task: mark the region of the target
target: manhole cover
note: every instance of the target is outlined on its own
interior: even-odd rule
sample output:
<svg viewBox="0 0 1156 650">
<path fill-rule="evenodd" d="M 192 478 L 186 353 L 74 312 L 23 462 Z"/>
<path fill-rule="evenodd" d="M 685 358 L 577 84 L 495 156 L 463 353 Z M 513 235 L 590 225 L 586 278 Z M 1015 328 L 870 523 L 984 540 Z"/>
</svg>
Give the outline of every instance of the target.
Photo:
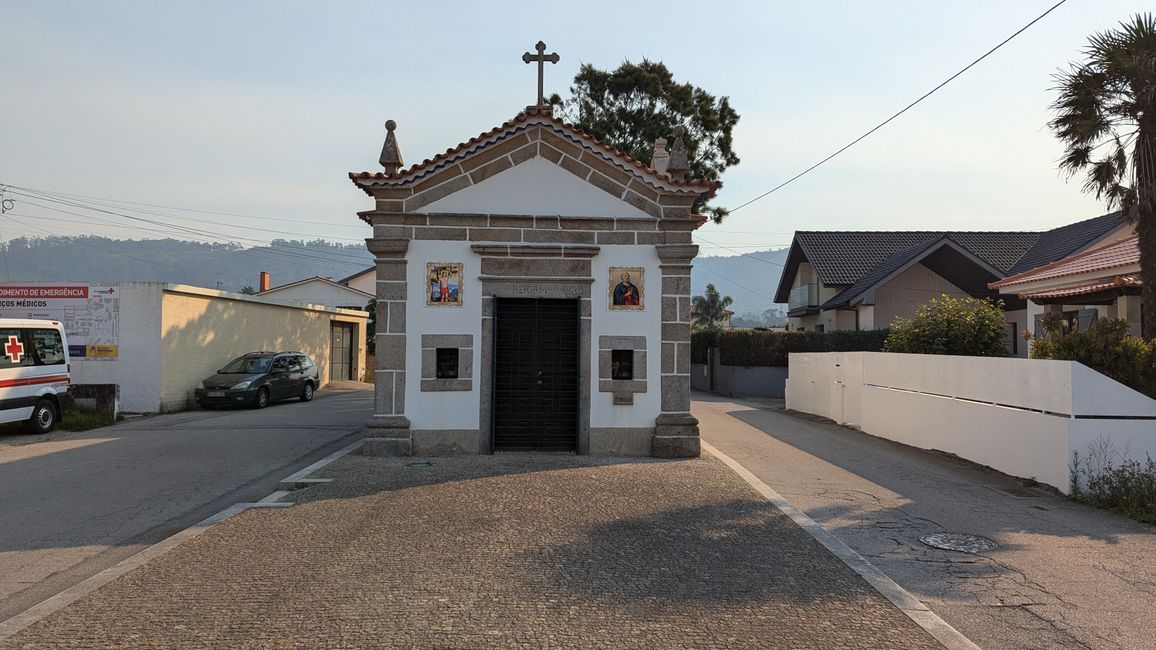
<svg viewBox="0 0 1156 650">
<path fill-rule="evenodd" d="M 974 554 L 992 550 L 999 545 L 994 541 L 980 536 L 960 533 L 936 533 L 922 536 L 918 539 L 923 543 L 936 548 Z"/>
<path fill-rule="evenodd" d="M 407 464 L 408 467 L 419 468 L 423 468 L 432 466 L 432 463 L 427 461 L 422 461 L 420 462 L 412 462 Z"/>
</svg>

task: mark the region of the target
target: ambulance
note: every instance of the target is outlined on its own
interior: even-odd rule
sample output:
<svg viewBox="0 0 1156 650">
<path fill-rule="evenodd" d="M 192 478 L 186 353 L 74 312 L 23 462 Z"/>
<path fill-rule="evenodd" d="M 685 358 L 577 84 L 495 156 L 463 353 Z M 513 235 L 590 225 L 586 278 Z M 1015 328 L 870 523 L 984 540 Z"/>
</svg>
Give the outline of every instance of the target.
<svg viewBox="0 0 1156 650">
<path fill-rule="evenodd" d="M 33 433 L 47 433 L 54 429 L 63 416 L 65 408 L 70 402 L 70 365 L 66 335 L 60 322 L 47 320 L 32 320 L 0 318 L 0 423 L 25 422 Z"/>
</svg>

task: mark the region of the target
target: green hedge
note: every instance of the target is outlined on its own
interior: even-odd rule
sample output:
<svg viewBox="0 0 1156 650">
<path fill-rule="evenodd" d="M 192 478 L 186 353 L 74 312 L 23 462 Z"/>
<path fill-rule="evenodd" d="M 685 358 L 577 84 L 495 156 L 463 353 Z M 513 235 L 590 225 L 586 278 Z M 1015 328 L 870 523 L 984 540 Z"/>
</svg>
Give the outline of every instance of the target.
<svg viewBox="0 0 1156 650">
<path fill-rule="evenodd" d="M 696 363 L 707 363 L 707 350 L 710 346 L 719 348 L 719 358 L 722 365 L 765 367 L 786 367 L 788 360 L 788 353 L 794 352 L 881 351 L 890 330 L 883 330 L 816 332 L 787 332 L 748 330 L 732 330 L 717 332 L 700 332 L 692 335 L 691 345 L 692 361 Z"/>
<path fill-rule="evenodd" d="M 705 364 L 709 361 L 707 357 L 709 348 L 714 347 L 720 331 L 718 330 L 705 330 L 691 333 L 691 353 L 692 363 L 701 364 Z"/>
</svg>

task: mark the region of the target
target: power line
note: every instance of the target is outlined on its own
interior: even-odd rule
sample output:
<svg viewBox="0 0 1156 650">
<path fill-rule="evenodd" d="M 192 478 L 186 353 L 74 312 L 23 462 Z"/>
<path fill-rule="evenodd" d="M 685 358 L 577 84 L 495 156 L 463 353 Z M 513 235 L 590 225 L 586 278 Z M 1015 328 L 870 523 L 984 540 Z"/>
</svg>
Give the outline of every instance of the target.
<svg viewBox="0 0 1156 650">
<path fill-rule="evenodd" d="M 24 202 L 35 206 L 96 221 L 120 228 L 127 228 L 127 226 L 88 215 L 40 204 L 26 200 L 30 196 L 38 199 L 149 224 L 163 227 L 210 240 L 203 243 L 210 243 L 213 239 L 226 241 L 245 248 L 238 240 L 256 243 L 264 249 L 260 252 L 270 252 L 286 255 L 295 255 L 302 258 L 315 259 L 331 263 L 352 263 L 345 260 L 354 260 L 362 264 L 368 262 L 364 256 L 336 252 L 320 251 L 307 247 L 284 243 L 277 245 L 258 239 L 247 237 L 233 236 L 223 233 L 188 227 L 130 215 L 75 201 L 54 198 L 50 196 L 41 196 L 37 190 L 31 190 L 34 194 L 13 192 L 26 197 Z M 171 236 L 175 233 L 170 230 L 159 230 L 136 226 L 136 230 L 143 230 Z M 282 250 L 282 248 L 296 249 L 304 252 Z M 320 257 L 325 254 L 330 257 Z"/>
<path fill-rule="evenodd" d="M 283 222 L 289 222 L 313 225 L 317 225 L 364 229 L 364 226 L 349 224 L 338 224 L 327 222 L 263 216 L 239 213 L 234 213 L 165 205 L 100 197 L 88 195 L 59 192 L 48 192 L 55 195 L 79 199 L 86 199 L 121 204 L 136 205 L 189 212 L 239 217 L 261 220 Z M 28 190 L 34 189 L 9 184 L 12 188 Z"/>
<path fill-rule="evenodd" d="M 722 274 L 716 272 L 710 269 L 703 267 L 699 267 L 701 269 L 749 292 L 764 298 L 774 300 L 774 297 L 750 288 L 735 281 Z"/>
<path fill-rule="evenodd" d="M 789 179 L 758 196 L 728 211 L 733 213 L 787 186 L 850 148 L 874 133 L 936 92 L 999 49 L 1066 2 L 1068 0 L 1061 0 L 966 66 L 932 89 L 865 133 L 821 160 Z"/>
<path fill-rule="evenodd" d="M 201 219 L 196 223 L 222 226 L 233 228 L 286 235 L 297 235 L 305 237 L 319 237 L 311 233 L 305 233 L 275 229 L 261 228 L 207 220 Z M 173 219 L 186 219 L 184 217 L 136 208 L 126 208 L 117 203 L 90 199 L 89 203 L 97 206 L 122 209 L 144 214 Z M 66 194 L 11 186 L 11 187 L 29 192 L 35 192 L 43 200 L 55 200 L 51 197 L 69 197 Z M 362 243 L 365 238 L 355 238 L 331 236 L 328 239 Z M 80 199 L 69 199 L 73 201 L 80 201 Z"/>
<path fill-rule="evenodd" d="M 750 258 L 763 263 L 784 268 L 783 264 L 756 257 L 750 254 L 741 252 L 723 245 L 712 242 L 699 237 L 699 240 L 704 243 L 724 249 L 737 254 L 738 255 Z"/>
</svg>

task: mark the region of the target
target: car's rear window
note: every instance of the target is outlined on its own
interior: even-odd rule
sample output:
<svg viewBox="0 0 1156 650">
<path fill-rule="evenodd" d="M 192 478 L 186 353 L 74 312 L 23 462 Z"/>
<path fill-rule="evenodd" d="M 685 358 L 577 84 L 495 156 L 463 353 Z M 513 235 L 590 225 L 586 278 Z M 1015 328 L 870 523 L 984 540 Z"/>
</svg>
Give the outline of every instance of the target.
<svg viewBox="0 0 1156 650">
<path fill-rule="evenodd" d="M 220 370 L 222 374 L 255 374 L 264 373 L 268 371 L 271 361 L 271 357 L 240 357 L 232 361 Z"/>
</svg>

